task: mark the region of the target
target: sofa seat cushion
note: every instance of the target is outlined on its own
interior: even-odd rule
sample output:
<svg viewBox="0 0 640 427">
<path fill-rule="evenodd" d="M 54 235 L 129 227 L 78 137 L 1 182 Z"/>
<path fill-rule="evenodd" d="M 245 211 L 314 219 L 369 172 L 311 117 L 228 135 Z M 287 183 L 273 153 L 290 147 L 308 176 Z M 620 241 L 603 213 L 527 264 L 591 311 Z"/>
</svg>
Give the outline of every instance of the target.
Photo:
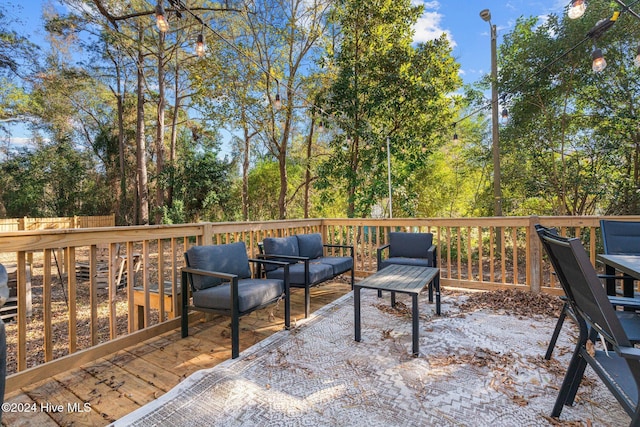
<svg viewBox="0 0 640 427">
<path fill-rule="evenodd" d="M 333 269 L 331 265 L 313 262 L 309 262 L 309 267 L 310 285 L 322 282 L 333 277 Z M 304 263 L 300 263 L 294 264 L 289 266 L 289 282 L 290 286 L 305 286 L 305 272 Z M 284 268 L 279 268 L 269 272 L 267 272 L 267 278 L 276 279 L 284 279 Z"/>
<path fill-rule="evenodd" d="M 323 247 L 322 238 L 319 233 L 314 233 L 310 234 L 299 234 L 295 236 L 298 241 L 299 255 L 305 257 L 312 259 L 318 258 L 323 256 Z"/>
<path fill-rule="evenodd" d="M 353 257 L 339 257 L 321 257 L 316 259 L 315 261 L 324 264 L 331 265 L 333 269 L 333 276 L 336 276 L 345 272 L 353 268 Z"/>
<path fill-rule="evenodd" d="M 289 237 L 272 237 L 264 238 L 263 243 L 263 248 L 264 254 L 271 256 L 274 255 L 293 256 L 300 257 L 298 244 L 298 240 L 294 235 Z M 284 258 L 269 258 L 272 260 L 286 262 L 297 262 Z M 268 271 L 278 268 L 272 265 L 266 264 L 264 268 Z"/>
<path fill-rule="evenodd" d="M 244 242 L 236 242 L 236 243 L 216 245 L 194 246 L 188 249 L 185 254 L 185 259 L 188 266 L 196 269 L 237 275 L 240 279 L 252 277 L 245 244 Z M 203 275 L 191 274 L 193 285 L 196 290 L 204 289 L 221 284 L 223 279 Z"/>
<path fill-rule="evenodd" d="M 276 299 L 284 293 L 284 281 L 275 279 L 242 279 L 238 281 L 238 296 L 239 312 L 243 313 L 270 302 Z M 220 285 L 197 291 L 193 293 L 193 305 L 200 308 L 205 308 L 221 310 L 231 310 L 231 306 L 230 283 L 226 282 Z"/>
<path fill-rule="evenodd" d="M 389 251 L 389 257 L 426 258 L 429 256 L 428 251 L 433 243 L 433 233 L 420 233 L 398 232 L 389 232 L 389 242 L 390 246 Z"/>
<path fill-rule="evenodd" d="M 428 267 L 432 267 L 430 260 L 423 258 L 417 258 L 397 257 L 393 257 L 382 261 L 381 264 L 380 269 L 387 267 L 394 264 L 407 265 L 413 266 Z"/>
</svg>

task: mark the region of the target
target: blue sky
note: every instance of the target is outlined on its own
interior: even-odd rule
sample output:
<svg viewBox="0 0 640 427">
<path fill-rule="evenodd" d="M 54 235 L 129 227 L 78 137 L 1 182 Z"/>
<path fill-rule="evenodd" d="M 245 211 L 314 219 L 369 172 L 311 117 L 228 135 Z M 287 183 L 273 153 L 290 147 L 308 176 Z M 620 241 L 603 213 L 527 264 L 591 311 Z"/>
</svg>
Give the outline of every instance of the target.
<svg viewBox="0 0 640 427">
<path fill-rule="evenodd" d="M 554 13 L 561 16 L 569 0 L 549 0 L 545 1 L 519 0 L 498 1 L 494 0 L 441 0 L 437 1 L 413 0 L 413 4 L 424 4 L 425 12 L 416 27 L 416 38 L 420 40 L 431 39 L 445 33 L 454 47 L 453 55 L 461 65 L 462 78 L 468 83 L 477 81 L 490 72 L 490 26 L 478 15 L 482 9 L 490 9 L 492 17 L 491 22 L 496 25 L 499 45 L 503 34 L 510 32 L 513 28 L 517 19 L 522 16 L 534 16 L 544 21 L 547 15 Z"/>
<path fill-rule="evenodd" d="M 497 26 L 499 45 L 502 35 L 512 30 L 517 19 L 521 16 L 536 16 L 543 21 L 549 13 L 562 14 L 568 0 L 508 0 L 504 1 L 488 0 L 411 0 L 415 4 L 424 4 L 425 12 L 416 26 L 416 41 L 422 41 L 439 37 L 442 33 L 446 33 L 453 47 L 453 55 L 461 65 L 461 75 L 466 83 L 474 83 L 490 72 L 490 47 L 489 24 L 480 18 L 479 13 L 482 9 L 489 8 L 492 16 L 491 22 Z M 40 42 L 44 35 L 41 17 L 43 8 L 58 4 L 55 0 L 2 0 L 7 6 L 5 10 L 8 16 L 22 23 L 18 30 L 26 29 L 35 42 Z M 17 127 L 14 132 L 15 143 L 20 138 L 25 137 Z"/>
</svg>

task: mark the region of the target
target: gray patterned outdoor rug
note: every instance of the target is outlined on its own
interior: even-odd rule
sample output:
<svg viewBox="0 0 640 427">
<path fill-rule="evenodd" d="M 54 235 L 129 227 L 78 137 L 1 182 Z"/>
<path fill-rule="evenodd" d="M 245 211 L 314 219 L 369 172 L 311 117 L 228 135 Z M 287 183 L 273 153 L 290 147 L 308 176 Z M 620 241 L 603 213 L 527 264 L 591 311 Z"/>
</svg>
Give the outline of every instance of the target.
<svg viewBox="0 0 640 427">
<path fill-rule="evenodd" d="M 118 421 L 113 425 L 161 426 L 463 426 L 628 425 L 630 419 L 589 367 L 575 406 L 564 408 L 560 421 L 549 418 L 572 350 L 573 324 L 566 322 L 551 362 L 544 361 L 543 356 L 556 320 L 548 317 L 518 317 L 487 309 L 462 314 L 459 307 L 465 296 L 444 295 L 442 317 L 434 316 L 435 306 L 421 295 L 420 357 L 411 357 L 411 319 L 388 309 L 389 297 L 378 299 L 375 291 L 362 290 L 362 343 L 354 342 L 353 297 L 351 292 L 290 330 L 279 332 L 241 353 L 239 358 L 195 373 L 165 395 Z M 410 306 L 410 300 L 399 295 L 398 300 Z"/>
</svg>

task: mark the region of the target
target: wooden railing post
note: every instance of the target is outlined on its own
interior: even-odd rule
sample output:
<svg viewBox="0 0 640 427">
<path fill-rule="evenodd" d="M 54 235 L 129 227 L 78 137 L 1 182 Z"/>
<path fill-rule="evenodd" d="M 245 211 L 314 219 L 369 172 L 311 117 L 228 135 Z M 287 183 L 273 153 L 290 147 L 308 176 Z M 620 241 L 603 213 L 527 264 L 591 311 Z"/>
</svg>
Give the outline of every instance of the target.
<svg viewBox="0 0 640 427">
<path fill-rule="evenodd" d="M 528 262 L 530 278 L 530 291 L 534 294 L 538 294 L 541 292 L 542 272 L 541 274 L 542 246 L 534 226 L 540 222 L 539 216 L 531 216 L 529 220 L 528 234 L 529 256 Z"/>
<path fill-rule="evenodd" d="M 202 241 L 198 243 L 201 245 L 209 245 L 213 244 L 213 224 L 211 223 L 203 223 L 202 226 L 203 227 L 202 240 Z M 221 242 L 217 242 L 218 244 Z"/>
</svg>

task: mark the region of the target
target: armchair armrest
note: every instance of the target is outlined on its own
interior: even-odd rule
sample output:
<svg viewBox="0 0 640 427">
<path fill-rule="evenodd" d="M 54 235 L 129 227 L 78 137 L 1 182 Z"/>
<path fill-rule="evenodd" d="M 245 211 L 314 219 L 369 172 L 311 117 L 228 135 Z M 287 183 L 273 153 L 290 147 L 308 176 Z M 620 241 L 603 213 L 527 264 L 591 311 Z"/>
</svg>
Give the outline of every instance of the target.
<svg viewBox="0 0 640 427">
<path fill-rule="evenodd" d="M 248 258 L 249 262 L 257 264 L 257 269 L 254 273 L 254 277 L 262 277 L 262 270 L 263 266 L 267 264 L 272 265 L 279 267 L 284 267 L 286 276 L 288 276 L 288 269 L 289 263 L 280 261 L 270 260 L 268 256 L 262 254 L 258 254 L 258 259 L 254 258 Z"/>
<path fill-rule="evenodd" d="M 432 267 L 437 267 L 437 250 L 435 245 L 432 245 L 428 250 L 428 258 L 430 259 Z"/>
<path fill-rule="evenodd" d="M 238 303 L 238 277 L 237 275 L 220 272 L 197 269 L 190 267 L 183 267 L 181 270 L 183 284 L 188 281 L 191 292 L 196 292 L 189 276 L 194 274 L 219 278 L 229 282 L 230 286 L 229 287 L 231 306 L 228 310 L 236 310 Z M 182 294 L 182 324 L 183 330 L 182 334 L 183 338 L 186 337 L 185 332 L 188 323 L 187 308 L 189 305 L 189 292 L 185 290 Z"/>
<path fill-rule="evenodd" d="M 386 244 L 381 246 L 377 248 L 377 263 L 378 269 L 379 269 L 382 262 L 382 254 L 384 250 L 389 248 L 390 246 L 390 244 L 388 243 Z"/>
<path fill-rule="evenodd" d="M 251 262 L 261 264 L 270 264 L 274 265 L 283 266 L 289 265 L 289 263 L 285 262 L 266 259 L 265 255 L 265 259 L 261 259 L 249 258 L 249 262 Z"/>
<path fill-rule="evenodd" d="M 298 262 L 299 261 L 309 261 L 309 257 L 296 256 L 290 255 L 289 255 L 267 254 L 259 254 L 257 258 L 265 260 L 272 259 L 285 259 L 294 261 Z"/>
<path fill-rule="evenodd" d="M 221 272 L 212 271 L 197 269 L 190 267 L 184 267 L 180 270 L 184 273 L 194 274 L 219 278 L 227 281 L 231 281 L 235 278 L 237 278 L 237 275 L 230 274 Z"/>
</svg>

